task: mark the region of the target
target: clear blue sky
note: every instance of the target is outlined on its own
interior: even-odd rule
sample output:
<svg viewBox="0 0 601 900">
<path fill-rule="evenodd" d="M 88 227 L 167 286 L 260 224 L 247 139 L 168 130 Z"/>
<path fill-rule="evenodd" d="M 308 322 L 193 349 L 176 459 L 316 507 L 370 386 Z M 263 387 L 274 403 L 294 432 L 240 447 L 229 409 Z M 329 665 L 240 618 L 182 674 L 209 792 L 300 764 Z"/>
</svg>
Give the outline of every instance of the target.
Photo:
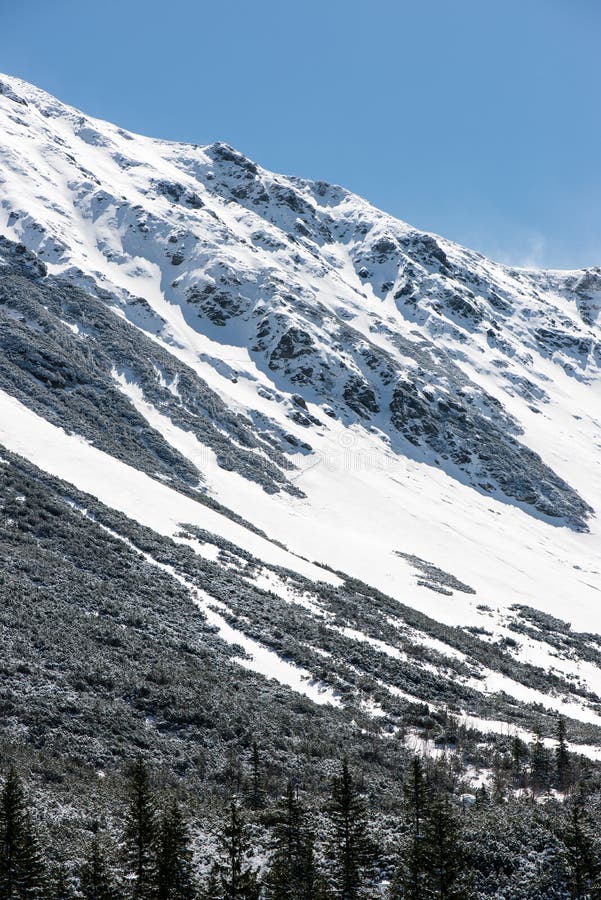
<svg viewBox="0 0 601 900">
<path fill-rule="evenodd" d="M 273 170 L 341 183 L 401 218 L 510 262 L 564 267 L 601 264 L 601 2 L 595 0 L 329 0 L 103 0 L 0 0 L 0 70 L 25 78 L 87 112 L 146 134 L 199 143 L 224 140 Z"/>
</svg>

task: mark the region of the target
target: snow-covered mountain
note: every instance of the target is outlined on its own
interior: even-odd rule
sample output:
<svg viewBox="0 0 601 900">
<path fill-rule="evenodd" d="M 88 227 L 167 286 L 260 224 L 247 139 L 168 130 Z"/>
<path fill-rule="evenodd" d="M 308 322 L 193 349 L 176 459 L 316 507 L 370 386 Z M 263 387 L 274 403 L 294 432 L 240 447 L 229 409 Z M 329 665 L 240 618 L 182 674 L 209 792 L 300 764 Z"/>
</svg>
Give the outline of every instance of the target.
<svg viewBox="0 0 601 900">
<path fill-rule="evenodd" d="M 23 458 L 53 480 L 57 501 L 103 524 L 131 544 L 124 517 L 192 552 L 184 561 L 133 542 L 148 564 L 161 568 L 191 595 L 243 665 L 333 708 L 349 704 L 394 730 L 399 704 L 423 701 L 451 707 L 484 730 L 531 729 L 536 711 L 561 712 L 582 725 L 579 743 L 601 745 L 601 427 L 601 267 L 571 272 L 532 271 L 506 267 L 388 216 L 339 186 L 272 174 L 223 143 L 204 147 L 153 140 L 88 117 L 16 78 L 0 76 L 0 440 L 8 466 Z M 199 590 L 192 558 L 218 562 L 239 587 Z"/>
</svg>

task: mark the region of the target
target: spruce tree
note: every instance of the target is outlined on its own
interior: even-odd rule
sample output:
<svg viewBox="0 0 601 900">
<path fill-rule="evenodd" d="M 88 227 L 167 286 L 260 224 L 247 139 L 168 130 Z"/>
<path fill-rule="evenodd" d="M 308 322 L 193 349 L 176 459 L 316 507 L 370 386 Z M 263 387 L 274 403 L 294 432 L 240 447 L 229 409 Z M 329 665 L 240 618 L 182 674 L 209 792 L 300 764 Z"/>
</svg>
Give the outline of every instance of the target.
<svg viewBox="0 0 601 900">
<path fill-rule="evenodd" d="M 266 793 L 263 784 L 263 778 L 260 757 L 257 743 L 254 741 L 252 745 L 251 770 L 250 782 L 248 788 L 246 801 L 248 806 L 254 810 L 259 810 L 265 807 L 266 801 Z"/>
<path fill-rule="evenodd" d="M 476 789 L 475 794 L 475 800 L 474 807 L 477 809 L 484 809 L 490 805 L 490 798 L 489 793 L 485 785 L 482 785 Z"/>
<path fill-rule="evenodd" d="M 585 809 L 582 794 L 576 800 L 571 810 L 567 824 L 562 835 L 566 853 L 566 858 L 570 875 L 570 887 L 572 900 L 584 900 L 590 896 L 590 891 L 599 872 L 599 866 L 597 861 L 599 849 L 592 836 L 592 826 Z"/>
<path fill-rule="evenodd" d="M 223 770 L 223 776 L 224 782 L 231 795 L 239 795 L 243 788 L 243 775 L 241 762 L 237 750 L 231 747 L 227 747 L 225 754 L 225 760 Z"/>
<path fill-rule="evenodd" d="M 45 897 L 48 888 L 47 867 L 44 854 L 40 846 L 38 835 L 29 811 L 26 810 L 24 820 L 22 864 L 23 882 L 22 897 L 33 900 L 39 897 Z"/>
<path fill-rule="evenodd" d="M 368 883 L 372 860 L 372 851 L 368 834 L 368 818 L 363 800 L 351 773 L 346 758 L 342 762 L 340 775 L 335 776 L 332 783 L 331 796 L 327 809 L 331 824 L 328 845 L 326 849 L 330 864 L 331 876 L 331 883 L 335 896 L 343 900 L 356 900 L 367 895 Z"/>
<path fill-rule="evenodd" d="M 519 736 L 515 735 L 512 740 L 511 752 L 512 758 L 512 772 L 514 787 L 519 788 L 524 787 L 524 767 L 528 757 L 528 748 L 524 741 Z"/>
<path fill-rule="evenodd" d="M 565 792 L 569 786 L 570 782 L 570 773 L 571 763 L 567 743 L 567 733 L 565 721 L 563 717 L 559 717 L 557 727 L 557 745 L 555 751 L 555 756 L 556 778 L 557 786 L 560 791 Z"/>
<path fill-rule="evenodd" d="M 133 877 L 133 897 L 137 900 L 146 900 L 155 896 L 156 874 L 156 809 L 148 769 L 142 758 L 138 757 L 130 772 L 128 787 L 128 805 L 124 835 L 126 854 L 129 871 Z"/>
<path fill-rule="evenodd" d="M 6 777 L 0 799 L 0 896 L 5 900 L 11 900 L 15 898 L 31 900 L 44 897 L 47 892 L 47 880 L 45 868 L 35 832 L 30 818 L 21 781 L 15 770 L 11 768 Z"/>
<path fill-rule="evenodd" d="M 83 864 L 80 871 L 80 891 L 84 900 L 118 900 L 119 894 L 106 855 L 105 850 L 96 836 L 88 846 Z"/>
<path fill-rule="evenodd" d="M 505 800 L 507 789 L 506 773 L 503 766 L 503 760 L 499 754 L 495 754 L 492 764 L 492 772 L 491 799 L 494 804 L 502 804 Z"/>
<path fill-rule="evenodd" d="M 266 897 L 270 900 L 313 900 L 318 896 L 320 879 L 317 874 L 314 850 L 314 837 L 308 825 L 305 812 L 291 783 L 289 781 L 285 795 L 277 811 L 278 820 L 275 829 L 274 853 L 266 882 Z"/>
<path fill-rule="evenodd" d="M 236 802 L 232 801 L 229 810 L 229 814 L 221 836 L 221 853 L 222 859 L 217 865 L 213 875 L 219 891 L 212 900 L 258 900 L 260 892 L 256 874 L 246 861 L 248 850 L 246 838 L 246 827 L 241 817 L 239 808 Z"/>
<path fill-rule="evenodd" d="M 50 900 L 75 900 L 76 896 L 72 877 L 65 863 L 58 863 L 54 868 L 50 877 L 50 885 L 49 896 Z"/>
<path fill-rule="evenodd" d="M 407 823 L 407 829 L 401 841 L 400 854 L 401 858 L 394 877 L 390 892 L 390 898 L 407 898 L 407 900 L 420 900 L 424 895 L 426 881 L 428 873 L 428 860 L 425 843 L 425 823 L 429 791 L 421 759 L 416 756 L 411 763 L 408 776 L 403 786 L 404 804 L 404 816 Z"/>
<path fill-rule="evenodd" d="M 540 731 L 537 731 L 531 749 L 531 783 L 532 789 L 535 794 L 542 793 L 548 790 L 550 782 L 550 765 L 549 754 L 544 745 Z"/>
<path fill-rule="evenodd" d="M 157 889 L 158 900 L 191 900 L 195 895 L 192 858 L 188 828 L 178 802 L 174 799 L 164 812 L 161 820 L 157 854 Z"/>
<path fill-rule="evenodd" d="M 466 879 L 466 867 L 460 839 L 460 820 L 447 795 L 441 792 L 433 796 L 428 806 L 425 824 L 425 852 L 427 859 L 427 889 L 419 896 L 425 898 L 438 898 L 438 900 L 465 900 L 469 895 Z"/>
<path fill-rule="evenodd" d="M 210 871 L 206 881 L 201 887 L 199 895 L 201 900 L 222 900 L 224 895 L 221 889 L 221 882 L 218 863 L 214 863 Z"/>
</svg>

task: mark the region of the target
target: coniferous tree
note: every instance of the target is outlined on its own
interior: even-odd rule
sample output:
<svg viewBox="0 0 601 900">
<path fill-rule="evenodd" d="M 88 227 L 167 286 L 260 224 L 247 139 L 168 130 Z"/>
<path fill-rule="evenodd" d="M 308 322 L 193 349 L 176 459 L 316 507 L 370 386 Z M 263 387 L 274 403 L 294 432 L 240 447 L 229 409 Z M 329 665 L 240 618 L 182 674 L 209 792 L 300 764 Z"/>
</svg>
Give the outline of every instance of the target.
<svg viewBox="0 0 601 900">
<path fill-rule="evenodd" d="M 191 900 L 195 895 L 192 856 L 188 828 L 178 802 L 174 799 L 164 812 L 161 820 L 157 854 L 157 889 L 158 900 Z"/>
<path fill-rule="evenodd" d="M 411 763 L 408 776 L 403 786 L 404 804 L 404 815 L 407 822 L 407 830 L 401 842 L 400 853 L 401 858 L 394 877 L 390 892 L 390 898 L 407 898 L 407 900 L 420 900 L 424 895 L 425 887 L 428 871 L 428 860 L 425 843 L 425 827 L 427 800 L 429 791 L 421 759 L 416 756 Z"/>
<path fill-rule="evenodd" d="M 210 871 L 207 880 L 201 887 L 199 894 L 201 900 L 220 900 L 224 897 L 221 887 L 219 872 L 219 867 L 215 862 Z"/>
<path fill-rule="evenodd" d="M 285 796 L 278 810 L 278 820 L 275 831 L 275 850 L 266 882 L 266 897 L 270 900 L 316 900 L 322 887 L 316 869 L 314 849 L 314 837 L 306 821 L 306 815 L 290 782 L 289 781 Z"/>
<path fill-rule="evenodd" d="M 511 747 L 512 763 L 512 775 L 515 788 L 520 788 L 524 787 L 525 765 L 528 758 L 528 748 L 525 742 L 516 734 L 513 738 Z"/>
<path fill-rule="evenodd" d="M 490 798 L 489 793 L 485 785 L 482 785 L 476 789 L 475 794 L 475 801 L 474 805 L 476 809 L 482 809 L 487 807 L 490 803 Z"/>
<path fill-rule="evenodd" d="M 229 815 L 221 836 L 221 847 L 222 861 L 217 863 L 211 876 L 215 885 L 213 889 L 218 891 L 210 900 L 258 900 L 260 891 L 256 874 L 246 861 L 248 850 L 246 838 L 246 826 L 241 817 L 239 808 L 236 802 L 232 801 L 229 811 Z"/>
<path fill-rule="evenodd" d="M 532 789 L 535 794 L 543 793 L 548 790 L 550 783 L 550 765 L 549 754 L 543 742 L 541 733 L 537 730 L 531 749 L 531 771 L 530 776 Z"/>
<path fill-rule="evenodd" d="M 59 863 L 55 867 L 50 877 L 50 884 L 49 897 L 53 900 L 75 900 L 76 896 L 72 878 L 67 866 L 63 863 Z"/>
<path fill-rule="evenodd" d="M 499 754 L 495 754 L 493 760 L 492 771 L 491 798 L 493 803 L 499 804 L 504 802 L 506 795 L 507 784 L 506 779 L 506 773 L 503 768 L 503 764 Z"/>
<path fill-rule="evenodd" d="M 447 795 L 439 793 L 432 797 L 428 805 L 425 826 L 425 849 L 428 872 L 426 891 L 420 897 L 442 900 L 465 900 L 469 895 L 466 879 L 466 863 L 460 840 L 460 820 Z"/>
<path fill-rule="evenodd" d="M 6 777 L 0 799 L 0 896 L 5 900 L 26 900 L 33 900 L 44 897 L 48 887 L 45 867 L 36 836 L 29 814 L 21 781 L 15 770 L 11 768 Z"/>
<path fill-rule="evenodd" d="M 373 858 L 372 850 L 368 834 L 368 818 L 363 800 L 351 773 L 346 758 L 342 763 L 340 775 L 334 776 L 328 810 L 331 825 L 327 853 L 329 858 L 331 874 L 331 885 L 335 896 L 343 900 L 356 900 L 367 895 L 369 875 Z"/>
<path fill-rule="evenodd" d="M 119 895 L 113 874 L 109 865 L 105 851 L 97 836 L 89 844 L 80 873 L 80 890 L 84 900 L 118 900 Z"/>
<path fill-rule="evenodd" d="M 563 717 L 559 717 L 557 727 L 557 745 L 555 751 L 556 781 L 560 791 L 565 792 L 569 786 L 570 780 L 570 771 L 571 763 L 567 743 L 567 731 L 565 721 Z"/>
<path fill-rule="evenodd" d="M 155 896 L 156 874 L 156 809 L 148 769 L 142 758 L 138 757 L 130 772 L 128 788 L 128 806 L 124 836 L 128 867 L 133 879 L 132 893 L 135 900 L 146 900 Z"/>
<path fill-rule="evenodd" d="M 29 811 L 27 809 L 24 819 L 23 846 L 22 862 L 23 866 L 23 887 L 22 896 L 28 900 L 45 896 L 48 887 L 47 870 L 44 854 L 40 846 L 38 835 Z"/>
<path fill-rule="evenodd" d="M 242 767 L 239 755 L 235 749 L 228 747 L 225 753 L 225 758 L 223 770 L 223 779 L 226 786 L 232 795 L 239 795 L 243 787 L 243 776 Z"/>
<path fill-rule="evenodd" d="M 264 808 L 266 801 L 266 792 L 263 785 L 263 780 L 262 769 L 259 751 L 255 740 L 252 745 L 251 770 L 250 783 L 248 787 L 246 802 L 249 807 L 254 810 L 258 810 Z"/>
<path fill-rule="evenodd" d="M 584 900 L 588 898 L 595 881 L 595 877 L 599 872 L 599 866 L 597 860 L 599 853 L 599 849 L 592 836 L 592 827 L 586 812 L 581 794 L 574 803 L 566 826 L 562 835 L 570 877 L 570 887 L 572 900 Z"/>
</svg>

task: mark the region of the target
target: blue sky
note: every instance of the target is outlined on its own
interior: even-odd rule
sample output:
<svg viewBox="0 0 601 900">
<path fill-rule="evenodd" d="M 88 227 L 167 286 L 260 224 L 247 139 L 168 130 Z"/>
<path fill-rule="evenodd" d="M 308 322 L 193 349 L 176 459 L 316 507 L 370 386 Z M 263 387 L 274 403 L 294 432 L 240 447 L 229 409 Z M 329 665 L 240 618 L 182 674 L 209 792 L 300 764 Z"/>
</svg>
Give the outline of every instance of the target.
<svg viewBox="0 0 601 900">
<path fill-rule="evenodd" d="M 270 169 L 340 183 L 401 218 L 513 263 L 567 267 L 601 264 L 601 52 L 601 4 L 596 0 L 406 0 L 232 0 L 226 3 L 201 0 L 103 0 L 102 4 L 75 0 L 0 0 L 0 70 L 25 78 L 87 112 L 147 134 L 198 143 L 225 140 Z"/>
</svg>

